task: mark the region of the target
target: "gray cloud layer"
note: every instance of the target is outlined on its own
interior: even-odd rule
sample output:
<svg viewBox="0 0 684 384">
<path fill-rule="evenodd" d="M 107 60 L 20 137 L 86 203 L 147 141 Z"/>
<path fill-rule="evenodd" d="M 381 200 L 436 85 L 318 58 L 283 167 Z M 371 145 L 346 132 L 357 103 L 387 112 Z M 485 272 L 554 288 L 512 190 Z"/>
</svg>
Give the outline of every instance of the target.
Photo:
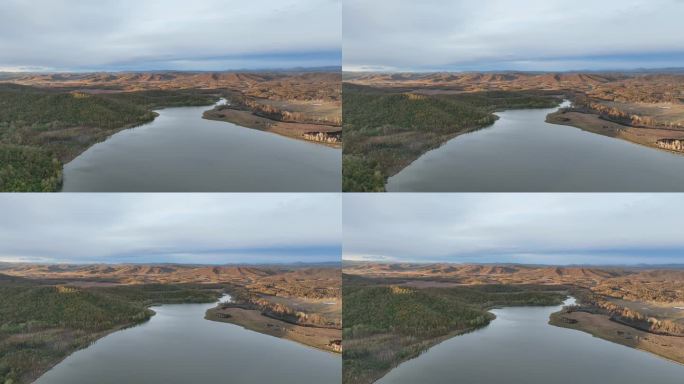
<svg viewBox="0 0 684 384">
<path fill-rule="evenodd" d="M 0 70 L 29 69 L 67 70 L 72 69 L 187 69 L 208 70 L 247 67 L 272 67 L 292 65 L 338 65 L 341 36 L 341 0 L 263 0 L 241 1 L 207 0 L 111 0 L 91 1 L 69 0 L 3 0 L 0 4 Z M 262 56 L 276 54 L 281 58 L 268 60 Z M 321 52 L 320 57 L 311 58 L 311 53 Z"/>
<path fill-rule="evenodd" d="M 343 62 L 345 70 L 477 70 L 515 69 L 522 70 L 554 70 L 680 66 L 684 57 L 682 42 L 684 27 L 680 17 L 684 14 L 684 2 L 679 0 L 578 0 L 570 2 L 561 0 L 463 0 L 459 1 L 441 0 L 414 1 L 408 0 L 345 0 L 343 11 Z"/>
<path fill-rule="evenodd" d="M 343 201 L 344 258 L 353 260 L 436 261 L 465 262 L 507 262 L 556 264 L 669 263 L 684 263 L 684 239 L 681 222 L 684 212 L 684 196 L 677 194 L 391 194 L 385 195 L 363 194 L 344 194 Z"/>
<path fill-rule="evenodd" d="M 198 263 L 323 261 L 340 261 L 339 249 L 341 242 L 341 198 L 335 194 L 68 194 L 59 195 L 38 194 L 4 194 L 0 201 L 0 261 L 59 262 L 175 262 Z"/>
</svg>

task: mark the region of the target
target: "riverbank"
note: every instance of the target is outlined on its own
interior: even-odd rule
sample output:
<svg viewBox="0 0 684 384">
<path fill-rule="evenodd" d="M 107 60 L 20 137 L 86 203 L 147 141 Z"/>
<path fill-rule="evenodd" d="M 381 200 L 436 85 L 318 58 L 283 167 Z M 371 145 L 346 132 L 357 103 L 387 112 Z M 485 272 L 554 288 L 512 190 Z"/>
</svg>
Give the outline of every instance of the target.
<svg viewBox="0 0 684 384">
<path fill-rule="evenodd" d="M 600 118 L 600 116 L 595 114 L 572 111 L 566 111 L 561 109 L 546 116 L 546 122 L 552 124 L 571 126 L 589 132 L 605 136 L 624 140 L 652 148 L 663 150 L 684 155 L 684 150 L 675 150 L 673 146 L 667 144 L 671 141 L 684 142 L 684 130 L 655 128 L 650 128 L 636 127 L 620 124 Z"/>
<path fill-rule="evenodd" d="M 561 100 L 557 94 L 538 92 L 472 92 L 452 94 L 425 94 L 423 89 L 403 90 L 384 88 L 377 88 L 343 83 L 344 106 L 343 111 L 343 128 L 345 139 L 343 158 L 343 190 L 349 192 L 384 192 L 388 178 L 395 175 L 426 153 L 439 147 L 458 136 L 491 126 L 499 119 L 494 112 L 515 109 L 555 108 Z"/>
<path fill-rule="evenodd" d="M 104 129 L 96 127 L 78 127 L 62 130 L 59 134 L 63 147 L 53 152 L 51 149 L 47 150 L 41 145 L 24 144 L 18 145 L 0 143 L 0 191 L 55 192 L 61 189 L 63 181 L 63 166 L 68 163 L 96 144 L 101 142 L 121 131 L 133 128 L 152 122 L 159 115 L 152 111 L 150 117 L 140 122 L 109 129 Z M 65 142 L 70 140 L 77 142 L 74 146 Z"/>
<path fill-rule="evenodd" d="M 60 330 L 64 336 L 59 339 L 72 341 L 68 342 L 59 343 L 68 346 L 68 349 L 61 351 L 62 355 L 52 360 L 42 362 L 42 364 L 36 366 L 26 375 L 22 376 L 19 382 L 14 384 L 27 383 L 32 383 L 46 373 L 61 363 L 75 352 L 87 348 L 99 340 L 111 334 L 144 324 L 150 321 L 157 313 L 151 308 L 163 305 L 178 304 L 186 304 L 209 303 L 212 301 L 194 300 L 186 301 L 170 300 L 167 302 L 160 302 L 150 303 L 145 306 L 145 317 L 133 322 L 118 325 L 110 329 L 93 333 L 88 333 L 85 331 L 66 329 Z M 40 334 L 38 337 L 45 343 L 44 337 Z M 80 337 L 74 337 L 80 333 L 84 334 Z M 9 338 L 6 342 L 10 343 L 13 341 Z M 22 334 L 22 339 L 25 339 Z"/>
<path fill-rule="evenodd" d="M 220 292 L 199 287 L 172 285 L 108 286 L 82 287 L 68 284 L 52 285 L 49 281 L 24 279 L 0 275 L 0 316 L 2 323 L 0 330 L 0 383 L 12 383 L 16 384 L 32 382 L 76 351 L 86 348 L 109 334 L 147 322 L 155 313 L 149 308 L 159 303 L 185 303 L 214 302 Z"/>
<path fill-rule="evenodd" d="M 462 329 L 454 330 L 442 336 L 420 340 L 411 336 L 402 336 L 390 341 L 399 345 L 406 345 L 410 344 L 410 351 L 405 348 L 402 351 L 402 359 L 394 362 L 391 366 L 387 366 L 369 371 L 367 374 L 359 378 L 359 381 L 344 381 L 345 384 L 370 384 L 376 382 L 403 363 L 418 357 L 432 348 L 450 339 L 476 331 L 490 325 L 486 324 L 484 325 Z M 366 340 L 344 341 L 345 348 L 353 349 L 361 344 L 370 343 L 381 343 L 386 342 L 392 336 L 388 335 L 376 335 Z M 496 318 L 492 313 L 492 321 Z"/>
<path fill-rule="evenodd" d="M 154 314 L 152 310 L 150 316 L 140 321 L 127 324 L 120 325 L 108 330 L 94 333 L 87 333 L 83 331 L 63 330 L 53 330 L 47 331 L 64 343 L 69 348 L 59 351 L 61 355 L 49 360 L 43 360 L 38 362 L 28 373 L 21 376 L 16 384 L 25 383 L 32 383 L 53 368 L 61 363 L 75 352 L 87 348 L 94 343 L 103 338 L 113 333 L 146 323 Z M 45 335 L 41 333 L 36 335 L 20 335 L 20 339 L 33 338 L 38 338 L 45 342 Z M 12 338 L 8 338 L 5 342 L 12 343 Z M 78 333 L 82 333 L 79 337 Z"/>
<path fill-rule="evenodd" d="M 205 319 L 213 321 L 230 323 L 241 326 L 246 329 L 257 332 L 293 341 L 328 352 L 341 353 L 341 330 L 337 329 L 308 326 L 303 326 L 294 324 L 270 317 L 264 316 L 259 310 L 236 307 L 218 307 L 207 310 Z"/>
<path fill-rule="evenodd" d="M 105 337 L 87 348 L 74 354 L 41 377 L 36 383 L 47 384 L 87 384 L 96 382 L 117 383 L 131 382 L 138 383 L 150 383 L 225 382 L 228 376 L 231 383 L 295 383 L 299 382 L 328 383 L 339 382 L 340 360 L 339 356 L 291 342 L 256 333 L 241 327 L 206 320 L 204 316 L 207 309 L 213 307 L 216 303 L 202 304 L 164 305 L 153 309 L 158 313 L 146 323 Z M 187 369 L 192 366 L 199 369 Z"/>
<path fill-rule="evenodd" d="M 578 311 L 570 312 L 559 311 L 552 314 L 549 320 L 549 324 L 560 327 L 572 329 L 590 334 L 595 337 L 651 353 L 684 365 L 684 337 L 668 336 L 655 334 L 640 330 L 611 320 L 608 315 L 590 313 Z"/>
<path fill-rule="evenodd" d="M 57 192 L 62 186 L 63 166 L 74 159 L 94 145 L 105 140 L 116 133 L 154 121 L 158 115 L 154 110 L 166 107 L 212 105 L 219 96 L 201 90 L 149 91 L 106 93 L 90 93 L 66 89 L 47 89 L 0 83 L 0 191 L 17 192 Z"/>
<path fill-rule="evenodd" d="M 402 360 L 396 362 L 396 364 L 383 370 L 374 371 L 371 375 L 366 376 L 364 383 L 368 383 L 368 384 L 376 382 L 403 363 L 418 357 L 432 348 L 455 337 L 462 336 L 488 327 L 492 322 L 496 320 L 496 315 L 490 311 L 497 309 L 502 309 L 508 307 L 518 307 L 514 305 L 494 305 L 482 309 L 489 315 L 489 320 L 486 324 L 460 329 L 454 330 L 444 335 L 428 339 L 421 340 L 411 346 L 412 348 L 412 353 L 403 356 Z M 519 306 L 526 306 L 524 303 Z M 345 340 L 345 346 L 347 343 Z M 415 338 L 413 338 L 415 343 Z"/>
<path fill-rule="evenodd" d="M 340 141 L 341 135 L 341 127 L 328 125 L 304 123 L 285 122 L 271 119 L 261 116 L 256 115 L 251 111 L 222 107 L 205 111 L 202 117 L 209 120 L 222 121 L 232 123 L 243 127 L 272 133 L 291 138 L 324 145 L 335 148 L 342 148 L 342 142 Z"/>
<path fill-rule="evenodd" d="M 425 286 L 421 288 L 409 287 L 404 279 L 400 283 L 395 281 L 344 275 L 344 341 L 343 384 L 369 384 L 378 380 L 403 363 L 419 356 L 426 351 L 447 340 L 485 327 L 497 317 L 490 310 L 504 306 L 541 306 L 561 304 L 566 295 L 557 291 L 558 287 L 501 285 L 460 285 L 446 288 Z"/>
</svg>

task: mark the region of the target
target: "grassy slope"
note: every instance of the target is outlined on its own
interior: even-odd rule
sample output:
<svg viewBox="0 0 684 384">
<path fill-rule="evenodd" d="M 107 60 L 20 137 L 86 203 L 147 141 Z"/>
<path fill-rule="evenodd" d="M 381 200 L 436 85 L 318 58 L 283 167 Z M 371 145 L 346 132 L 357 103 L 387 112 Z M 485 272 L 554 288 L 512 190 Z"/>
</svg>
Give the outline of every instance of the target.
<svg viewBox="0 0 684 384">
<path fill-rule="evenodd" d="M 375 286 L 356 283 L 364 279 L 355 278 L 345 282 L 343 305 L 344 326 L 343 383 L 371 383 L 402 362 L 417 356 L 425 350 L 447 338 L 487 325 L 495 317 L 486 311 L 493 306 L 534 305 L 556 305 L 562 302 L 565 295 L 544 291 L 549 288 L 526 286 L 505 286 L 499 285 L 467 286 L 452 288 L 432 288 L 420 289 L 395 286 Z"/>
<path fill-rule="evenodd" d="M 159 303 L 211 302 L 219 295 L 215 291 L 199 289 L 191 286 L 149 285 L 96 288 L 73 288 L 61 286 L 41 285 L 25 280 L 0 280 L 0 365 L 0 383 L 29 383 L 71 353 L 86 346 L 110 332 L 148 320 L 154 313 L 146 307 L 152 304 Z"/>
<path fill-rule="evenodd" d="M 186 91 L 149 91 L 96 95 L 41 89 L 11 84 L 0 84 L 0 191 L 56 191 L 60 188 L 62 164 L 70 161 L 92 145 L 123 129 L 150 122 L 155 118 L 154 108 L 190 105 L 208 105 L 215 101 L 215 97 Z"/>
<path fill-rule="evenodd" d="M 484 92 L 429 96 L 390 90 L 385 90 L 349 84 L 343 84 L 343 120 L 344 128 L 343 191 L 383 191 L 386 179 L 396 173 L 426 152 L 437 147 L 457 135 L 491 125 L 497 118 L 492 113 L 498 110 L 528 108 L 549 108 L 558 105 L 558 98 L 531 92 Z"/>
</svg>

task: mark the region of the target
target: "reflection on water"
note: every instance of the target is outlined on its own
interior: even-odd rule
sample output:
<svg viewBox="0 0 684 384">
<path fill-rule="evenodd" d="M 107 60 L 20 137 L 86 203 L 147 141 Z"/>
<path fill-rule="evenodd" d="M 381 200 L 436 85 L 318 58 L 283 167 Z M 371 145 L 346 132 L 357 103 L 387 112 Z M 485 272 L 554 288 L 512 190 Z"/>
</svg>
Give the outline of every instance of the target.
<svg viewBox="0 0 684 384">
<path fill-rule="evenodd" d="M 513 110 L 497 113 L 500 117 L 493 126 L 454 138 L 441 147 L 425 154 L 399 173 L 388 179 L 387 191 L 493 191 L 530 191 L 549 192 L 614 191 L 618 192 L 639 191 L 684 191 L 684 156 L 646 147 L 621 140 L 582 131 L 576 128 L 545 123 L 546 115 L 557 109 Z"/>
<path fill-rule="evenodd" d="M 255 384 L 260 383 L 322 383 L 339 384 L 341 380 L 341 360 L 339 356 L 311 348 L 289 341 L 246 330 L 236 325 L 205 320 L 204 313 L 216 304 L 182 304 L 153 307 L 156 314 L 150 321 L 141 325 L 111 334 L 85 349 L 74 353 L 35 382 L 41 384 L 83 384 L 158 383 L 162 384 L 213 383 Z M 221 301 L 229 301 L 231 296 L 225 295 Z"/>
<path fill-rule="evenodd" d="M 487 384 L 492 383 L 540 384 L 554 383 L 565 384 L 591 383 L 614 384 L 639 384 L 643 383 L 680 384 L 684 375 L 684 366 L 641 351 L 603 340 L 582 332 L 548 325 L 549 314 L 561 310 L 561 306 L 548 307 L 509 307 L 491 310 L 497 317 L 490 325 L 480 330 L 450 339 L 432 348 L 420 356 L 404 363 L 389 372 L 378 384 L 449 383 Z M 574 299 L 569 299 L 564 305 L 574 304 Z"/>
<path fill-rule="evenodd" d="M 156 111 L 160 114 L 153 122 L 133 129 L 121 131 L 103 142 L 96 144 L 64 167 L 64 182 L 63 191 L 135 192 L 194 191 L 218 192 L 222 191 L 265 192 L 273 191 L 294 192 L 339 191 L 341 187 L 341 150 L 242 127 L 230 123 L 201 119 L 202 113 L 211 107 L 193 107 L 171 108 Z"/>
</svg>

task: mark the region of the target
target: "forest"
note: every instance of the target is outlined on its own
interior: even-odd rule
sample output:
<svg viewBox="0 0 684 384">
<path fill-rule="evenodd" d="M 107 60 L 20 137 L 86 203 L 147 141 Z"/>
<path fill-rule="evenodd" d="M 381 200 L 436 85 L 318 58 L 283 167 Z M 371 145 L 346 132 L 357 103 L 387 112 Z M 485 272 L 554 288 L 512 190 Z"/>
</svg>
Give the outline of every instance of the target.
<svg viewBox="0 0 684 384">
<path fill-rule="evenodd" d="M 0 275 L 0 362 L 0 384 L 30 383 L 57 362 L 76 350 L 83 348 L 109 332 L 147 321 L 154 313 L 147 307 L 154 304 L 179 303 L 199 303 L 215 301 L 221 292 L 212 286 L 178 285 L 162 285 L 158 284 L 103 287 L 82 287 L 58 284 L 48 281 L 37 281 Z"/>
<path fill-rule="evenodd" d="M 343 87 L 343 134 L 345 142 L 343 154 L 343 190 L 350 192 L 383 192 L 386 179 L 399 171 L 427 151 L 437 147 L 459 134 L 489 126 L 498 118 L 492 113 L 500 110 L 530 108 L 548 108 L 558 105 L 561 100 L 555 96 L 538 91 L 488 91 L 465 93 L 428 95 L 400 89 L 385 89 L 345 83 Z"/>
<path fill-rule="evenodd" d="M 374 280 L 344 275 L 343 296 L 343 383 L 371 383 L 402 362 L 411 359 L 444 339 L 485 326 L 495 317 L 486 310 L 498 306 L 535 305 L 558 305 L 565 299 L 565 294 L 556 291 L 559 287 L 527 285 L 492 285 L 460 286 L 448 288 L 419 288 L 383 284 L 381 279 Z"/>
<path fill-rule="evenodd" d="M 113 93 L 87 93 L 75 90 L 65 90 L 45 89 L 0 82 L 0 191 L 21 191 L 40 192 L 57 191 L 61 186 L 62 166 L 96 143 L 123 129 L 132 127 L 152 121 L 157 115 L 151 110 L 164 107 L 209 105 L 217 100 L 217 95 L 192 90 L 176 91 L 156 90 Z"/>
</svg>

